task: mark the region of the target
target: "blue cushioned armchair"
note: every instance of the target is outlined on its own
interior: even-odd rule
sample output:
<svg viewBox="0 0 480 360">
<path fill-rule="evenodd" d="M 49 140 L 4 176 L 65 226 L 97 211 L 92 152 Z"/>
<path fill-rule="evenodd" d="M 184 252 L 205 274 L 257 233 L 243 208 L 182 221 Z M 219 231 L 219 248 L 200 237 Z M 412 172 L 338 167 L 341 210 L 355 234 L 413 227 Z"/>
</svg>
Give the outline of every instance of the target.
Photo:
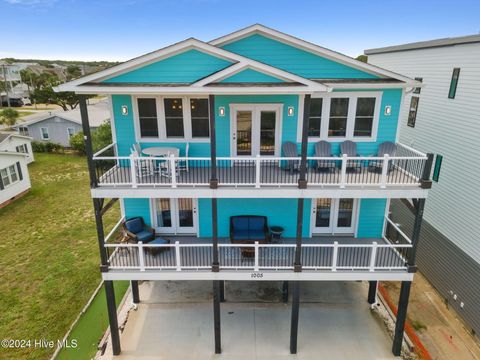
<svg viewBox="0 0 480 360">
<path fill-rule="evenodd" d="M 155 239 L 155 231 L 151 226 L 146 225 L 142 217 L 136 217 L 126 220 L 122 225 L 122 227 L 125 235 L 131 240 L 135 242 L 143 241 L 143 243 L 147 243 Z"/>
</svg>

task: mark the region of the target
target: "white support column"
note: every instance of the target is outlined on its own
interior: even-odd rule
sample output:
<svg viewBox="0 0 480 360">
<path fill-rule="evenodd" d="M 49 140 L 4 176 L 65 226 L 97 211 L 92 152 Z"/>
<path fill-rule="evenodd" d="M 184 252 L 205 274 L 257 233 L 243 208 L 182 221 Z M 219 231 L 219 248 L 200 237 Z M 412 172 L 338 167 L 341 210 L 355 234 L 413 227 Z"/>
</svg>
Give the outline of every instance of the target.
<svg viewBox="0 0 480 360">
<path fill-rule="evenodd" d="M 137 184 L 136 169 L 136 160 L 133 154 L 131 154 L 130 157 L 130 162 L 131 178 L 132 186 L 133 188 L 137 188 Z"/>
<path fill-rule="evenodd" d="M 336 241 L 334 241 L 333 246 L 332 264 L 332 271 L 334 271 L 335 273 L 337 267 L 338 249 L 338 242 Z"/>
<path fill-rule="evenodd" d="M 170 165 L 171 178 L 171 182 L 172 188 L 176 188 L 177 186 L 177 175 L 176 170 L 177 172 L 174 155 L 172 154 L 169 159 Z"/>
<path fill-rule="evenodd" d="M 137 245 L 138 245 L 138 251 L 139 261 L 140 271 L 145 271 L 145 260 L 144 253 L 143 242 L 141 241 L 139 241 Z"/>
<path fill-rule="evenodd" d="M 175 244 L 175 248 L 176 266 L 176 271 L 181 271 L 181 255 L 180 250 L 179 241 L 176 241 Z"/>
<path fill-rule="evenodd" d="M 340 188 L 345 188 L 346 186 L 346 179 L 347 161 L 347 154 L 343 154 L 342 156 L 341 173 L 340 184 Z"/>
<path fill-rule="evenodd" d="M 375 270 L 375 265 L 377 250 L 378 246 L 377 242 L 373 242 L 372 245 L 372 250 L 371 254 L 369 270 L 370 272 L 374 272 Z"/>
<path fill-rule="evenodd" d="M 256 155 L 255 164 L 255 186 L 256 188 L 260 188 L 260 183 L 261 175 L 260 170 L 261 172 L 261 166 L 260 155 L 258 154 Z"/>
<path fill-rule="evenodd" d="M 259 271 L 259 242 L 257 241 L 255 241 L 255 246 L 254 251 L 255 249 L 254 266 L 254 271 Z"/>
<path fill-rule="evenodd" d="M 380 187 L 382 188 L 386 188 L 388 171 L 389 167 L 389 154 L 385 154 L 384 157 L 382 166 L 382 170 L 380 183 Z"/>
</svg>

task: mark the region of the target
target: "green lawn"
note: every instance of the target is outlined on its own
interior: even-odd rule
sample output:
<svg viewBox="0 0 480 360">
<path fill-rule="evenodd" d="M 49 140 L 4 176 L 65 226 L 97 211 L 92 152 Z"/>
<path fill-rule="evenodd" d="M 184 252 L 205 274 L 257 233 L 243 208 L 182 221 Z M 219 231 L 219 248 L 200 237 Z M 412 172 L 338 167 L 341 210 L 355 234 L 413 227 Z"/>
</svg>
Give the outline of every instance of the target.
<svg viewBox="0 0 480 360">
<path fill-rule="evenodd" d="M 0 244 L 0 339 L 44 339 L 56 341 L 63 338 L 67 330 L 84 306 L 99 283 L 100 279 L 98 250 L 92 204 L 85 158 L 73 155 L 35 154 L 35 162 L 29 166 L 32 183 L 32 189 L 29 194 L 0 210 L 0 228 L 3 234 Z M 0 359 L 48 359 L 55 349 L 0 349 Z M 119 210 L 117 205 L 106 214 L 105 219 L 107 231 L 119 218 Z"/>
</svg>

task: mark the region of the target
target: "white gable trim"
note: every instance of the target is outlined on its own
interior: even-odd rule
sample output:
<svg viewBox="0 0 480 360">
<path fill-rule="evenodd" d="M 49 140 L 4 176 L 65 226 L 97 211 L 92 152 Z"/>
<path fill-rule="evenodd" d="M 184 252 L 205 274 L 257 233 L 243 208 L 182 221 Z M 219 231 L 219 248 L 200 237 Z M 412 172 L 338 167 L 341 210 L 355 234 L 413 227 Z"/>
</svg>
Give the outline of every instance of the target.
<svg viewBox="0 0 480 360">
<path fill-rule="evenodd" d="M 230 52 L 195 39 L 191 38 L 171 46 L 145 55 L 131 60 L 124 63 L 88 76 L 60 85 L 53 90 L 58 91 L 74 91 L 78 93 L 87 93 L 84 88 L 89 88 L 97 93 L 102 88 L 101 84 L 90 87 L 79 87 L 79 85 L 89 82 L 97 82 L 146 65 L 153 62 L 169 57 L 189 49 L 196 49 L 230 61 L 240 63 L 244 66 L 247 65 L 259 71 L 276 76 L 284 78 L 307 85 L 311 87 L 310 91 L 325 91 L 329 88 L 318 83 L 299 76 L 242 56 Z M 164 87 L 159 86 L 154 88 L 163 90 Z M 172 89 L 178 89 L 178 87 L 170 87 L 170 93 Z M 114 93 L 106 91 L 105 86 L 103 93 Z M 231 65 L 228 69 L 235 65 Z"/>
<path fill-rule="evenodd" d="M 278 31 L 259 24 L 256 24 L 240 30 L 219 38 L 210 41 L 209 44 L 216 46 L 222 46 L 232 42 L 249 36 L 253 34 L 260 34 L 273 39 L 310 52 L 354 68 L 376 75 L 394 78 L 408 83 L 412 86 L 417 86 L 417 81 L 407 77 L 381 68 L 370 64 L 361 62 L 350 57 L 320 46 Z"/>
<path fill-rule="evenodd" d="M 0 140 L 0 144 L 4 143 L 5 142 L 11 138 L 14 137 L 26 140 L 31 141 L 34 139 L 31 137 L 26 136 L 14 133 L 10 133 L 12 134 L 8 134 L 8 136 L 1 141 Z M 20 125 L 20 126 L 22 125 L 18 124 L 16 125 Z"/>
</svg>

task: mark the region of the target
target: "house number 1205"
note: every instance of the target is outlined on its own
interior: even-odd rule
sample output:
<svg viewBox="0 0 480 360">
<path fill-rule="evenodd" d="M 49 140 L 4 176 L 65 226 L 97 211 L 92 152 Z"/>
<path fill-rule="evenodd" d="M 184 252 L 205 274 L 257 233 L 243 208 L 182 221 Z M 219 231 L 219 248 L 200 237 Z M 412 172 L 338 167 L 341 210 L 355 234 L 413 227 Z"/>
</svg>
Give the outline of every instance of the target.
<svg viewBox="0 0 480 360">
<path fill-rule="evenodd" d="M 259 278 L 263 278 L 263 273 L 251 273 L 251 278 L 257 279 Z"/>
</svg>

